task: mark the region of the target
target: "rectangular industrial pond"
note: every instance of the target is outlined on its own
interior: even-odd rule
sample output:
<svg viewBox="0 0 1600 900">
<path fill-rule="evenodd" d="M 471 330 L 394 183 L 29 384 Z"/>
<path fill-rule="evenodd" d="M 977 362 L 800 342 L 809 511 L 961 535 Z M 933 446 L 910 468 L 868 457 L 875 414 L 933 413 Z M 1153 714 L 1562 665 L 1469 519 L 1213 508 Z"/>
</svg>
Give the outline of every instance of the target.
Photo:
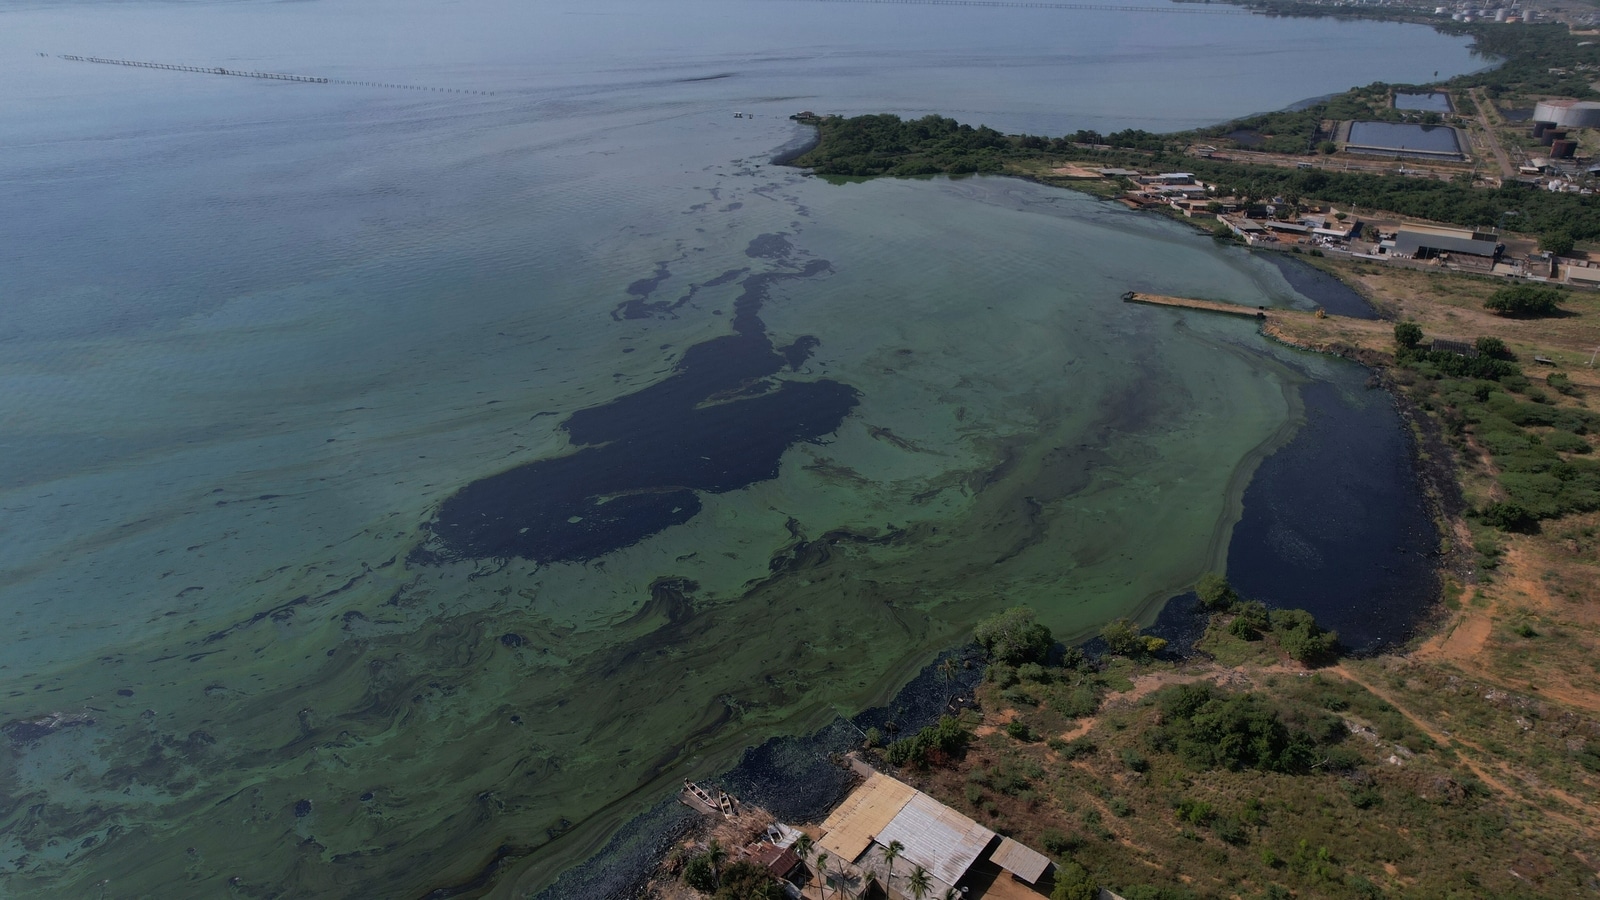
<svg viewBox="0 0 1600 900">
<path fill-rule="evenodd" d="M 1448 113 L 1454 111 L 1448 93 L 1442 92 L 1395 92 L 1393 106 L 1399 110 Z"/>
<path fill-rule="evenodd" d="M 1345 150 L 1356 153 L 1458 160 L 1463 159 L 1463 146 L 1456 130 L 1448 126 L 1440 126 L 1382 122 L 1353 122 L 1348 125 Z"/>
</svg>

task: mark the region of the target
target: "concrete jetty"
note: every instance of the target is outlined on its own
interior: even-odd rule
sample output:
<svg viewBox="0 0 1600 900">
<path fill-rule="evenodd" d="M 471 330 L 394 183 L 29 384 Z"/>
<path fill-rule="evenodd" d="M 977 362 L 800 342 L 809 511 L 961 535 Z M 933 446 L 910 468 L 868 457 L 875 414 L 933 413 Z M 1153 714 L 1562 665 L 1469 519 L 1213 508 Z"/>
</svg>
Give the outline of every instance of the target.
<svg viewBox="0 0 1600 900">
<path fill-rule="evenodd" d="M 1265 319 L 1267 314 L 1265 307 L 1249 307 L 1220 301 L 1203 299 L 1151 294 L 1129 291 L 1123 295 L 1123 300 L 1127 302 L 1199 310 L 1259 319 Z"/>
</svg>

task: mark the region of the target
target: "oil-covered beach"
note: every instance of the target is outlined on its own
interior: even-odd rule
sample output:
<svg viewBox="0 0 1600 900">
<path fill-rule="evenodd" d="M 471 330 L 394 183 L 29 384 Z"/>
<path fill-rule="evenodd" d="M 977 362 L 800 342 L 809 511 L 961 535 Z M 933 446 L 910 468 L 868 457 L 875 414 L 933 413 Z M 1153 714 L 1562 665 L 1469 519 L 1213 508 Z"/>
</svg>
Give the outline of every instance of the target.
<svg viewBox="0 0 1600 900">
<path fill-rule="evenodd" d="M 770 160 L 805 135 L 795 111 L 945 113 L 1012 131 L 1192 127 L 1349 86 L 1326 71 L 1262 80 L 1236 60 L 1247 47 L 1318 45 L 1396 81 L 1479 67 L 1459 40 L 1404 26 L 1228 16 L 713 2 L 519 5 L 486 1 L 447 7 L 401 3 L 23 5 L 0 12 L 1 69 L 16 100 L 0 112 L 8 216 L 2 234 L 0 614 L 0 878 L 18 895 L 521 896 L 543 889 L 682 781 L 724 771 L 749 748 L 879 706 L 986 613 L 1027 602 L 1065 639 L 1127 614 L 1146 618 L 1208 568 L 1246 569 L 1252 522 L 1285 562 L 1240 585 L 1286 605 L 1298 571 L 1385 571 L 1415 554 L 1294 515 L 1255 519 L 1316 484 L 1307 466 L 1350 488 L 1325 508 L 1342 522 L 1382 512 L 1366 499 L 1408 491 L 1407 446 L 1392 408 L 1357 366 L 1268 343 L 1248 321 L 1123 305 L 1128 289 L 1312 307 L 1272 262 L 1082 195 L 997 177 L 828 183 Z M 493 92 L 492 96 L 269 81 L 74 63 L 53 54 L 87 54 Z M 1389 640 L 1406 628 L 1372 612 L 1433 589 L 1376 577 L 1326 602 L 1330 626 Z M 1394 440 L 1334 441 L 1365 428 Z"/>
</svg>

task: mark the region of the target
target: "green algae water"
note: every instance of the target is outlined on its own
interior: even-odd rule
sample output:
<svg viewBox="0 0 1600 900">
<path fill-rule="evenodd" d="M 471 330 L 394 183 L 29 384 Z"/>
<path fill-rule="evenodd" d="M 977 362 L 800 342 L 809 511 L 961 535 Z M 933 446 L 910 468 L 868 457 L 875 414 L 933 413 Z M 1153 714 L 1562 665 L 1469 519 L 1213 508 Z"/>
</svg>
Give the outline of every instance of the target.
<svg viewBox="0 0 1600 900">
<path fill-rule="evenodd" d="M 1307 306 L 1273 266 L 1172 224 L 1017 180 L 942 179 L 831 185 L 766 161 L 805 133 L 785 118 L 800 109 L 947 113 L 1015 131 L 1186 127 L 1346 87 L 1318 72 L 1251 78 L 1247 49 L 1315 46 L 1398 82 L 1478 66 L 1458 41 L 1403 26 L 1192 15 L 1177 21 L 1118 14 L 704 2 L 677 4 L 41 4 L 0 11 L 8 103 L 0 113 L 0 175 L 8 210 L 0 243 L 0 622 L 0 890 L 20 896 L 312 896 L 523 895 L 543 887 L 682 780 L 714 773 L 766 737 L 805 732 L 882 700 L 989 611 L 1027 602 L 1064 638 L 1153 607 L 1223 559 L 1254 466 L 1294 432 L 1304 381 L 1346 384 L 1349 371 L 1264 344 L 1249 322 L 1122 305 L 1127 289 Z M 554 532 L 611 517 L 636 531 L 576 550 L 451 551 L 450 500 L 504 473 L 609 447 L 628 451 L 585 474 L 584 512 L 541 519 Z M 683 375 L 686 365 L 742 334 L 766 361 L 684 405 L 616 419 L 591 443 L 580 426 Z M 269 82 L 65 62 L 57 52 L 493 92 L 492 96 Z M 747 443 L 773 455 L 735 480 L 720 471 L 612 484 L 670 460 L 720 462 Z M 829 415 L 765 440 L 825 384 Z"/>
</svg>

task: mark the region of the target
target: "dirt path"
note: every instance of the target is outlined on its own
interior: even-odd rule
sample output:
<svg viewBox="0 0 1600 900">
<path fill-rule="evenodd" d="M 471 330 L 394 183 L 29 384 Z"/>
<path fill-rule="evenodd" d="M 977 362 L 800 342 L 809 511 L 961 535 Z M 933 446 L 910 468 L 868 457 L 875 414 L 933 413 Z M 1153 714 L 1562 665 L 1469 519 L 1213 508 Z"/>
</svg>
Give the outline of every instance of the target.
<svg viewBox="0 0 1600 900">
<path fill-rule="evenodd" d="M 1481 89 L 1472 89 L 1471 95 L 1475 102 L 1478 113 L 1477 118 L 1484 132 L 1485 141 L 1497 161 L 1503 178 L 1509 179 L 1516 175 L 1516 170 L 1511 163 L 1488 116 L 1487 109 L 1492 106 L 1491 102 L 1481 93 Z"/>
<path fill-rule="evenodd" d="M 1508 770 L 1503 763 L 1497 763 L 1493 772 L 1463 751 L 1455 755 L 1480 781 L 1507 798 L 1536 808 L 1538 812 L 1590 835 L 1597 834 L 1597 827 L 1591 822 L 1581 821 L 1562 811 L 1550 808 L 1551 804 L 1539 804 L 1536 799 L 1555 800 L 1579 813 L 1592 813 L 1593 806 L 1563 790 L 1543 785 L 1533 785 Z M 1344 663 L 1323 671 L 1355 683 L 1391 705 L 1414 726 L 1441 747 L 1456 746 L 1484 756 L 1489 756 L 1481 747 L 1456 735 L 1446 734 L 1427 720 L 1409 709 L 1391 692 L 1360 676 Z M 1507 778 L 1520 782 L 1520 787 L 1512 787 Z"/>
</svg>

